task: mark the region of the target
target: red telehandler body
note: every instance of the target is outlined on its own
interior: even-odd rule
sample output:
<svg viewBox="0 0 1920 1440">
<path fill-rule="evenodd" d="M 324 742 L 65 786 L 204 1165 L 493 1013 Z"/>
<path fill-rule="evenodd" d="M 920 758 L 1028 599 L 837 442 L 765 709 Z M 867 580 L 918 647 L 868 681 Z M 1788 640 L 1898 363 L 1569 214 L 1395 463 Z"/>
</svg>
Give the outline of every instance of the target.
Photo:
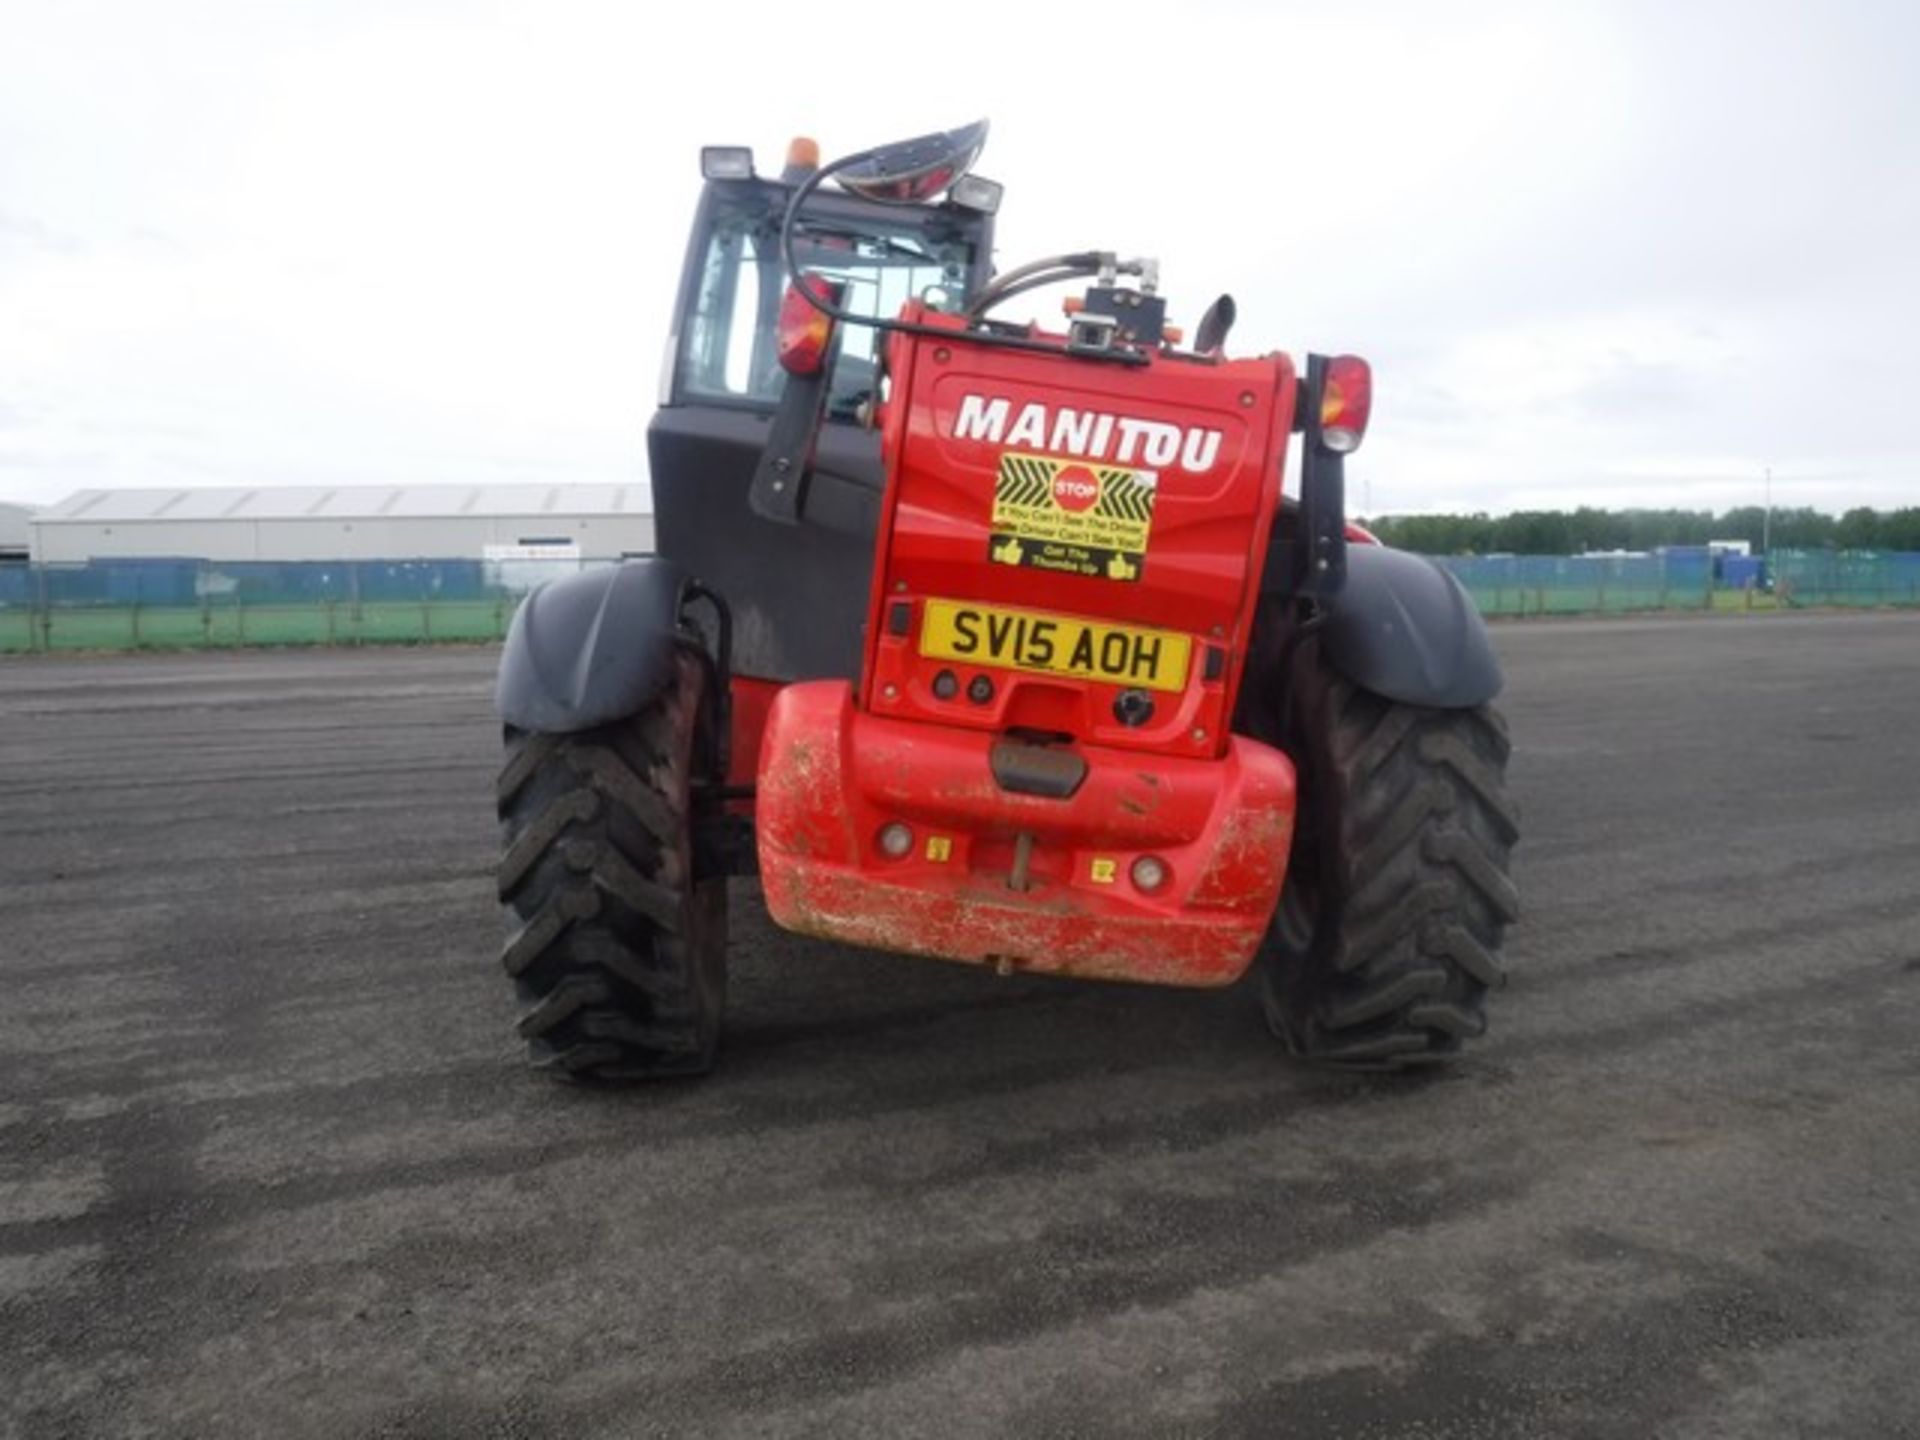
<svg viewBox="0 0 1920 1440">
<path fill-rule="evenodd" d="M 506 842 L 499 883 L 513 923 L 504 958 L 525 1006 L 520 1025 L 537 1061 L 570 1076 L 611 1079 L 700 1072 L 714 1063 L 724 991 L 727 877 L 757 872 L 777 924 L 854 944 L 1019 970 L 1196 986 L 1228 985 L 1257 962 L 1269 1023 L 1293 1053 L 1349 1067 L 1398 1068 L 1445 1058 L 1484 1028 L 1484 1002 L 1517 901 L 1506 867 L 1518 824 L 1503 784 L 1509 742 L 1490 703 L 1501 679 L 1477 613 L 1448 574 L 1345 523 L 1343 467 L 1368 425 L 1372 375 L 1356 356 L 1226 358 L 1232 300 L 1216 301 L 1187 349 L 1167 318 L 1155 264 L 1086 251 L 991 274 L 992 184 L 970 174 L 982 124 L 818 165 L 800 148 L 779 181 L 759 179 L 746 151 L 712 150 L 676 322 L 672 368 L 650 439 L 660 554 L 547 585 L 522 606 L 503 656 L 498 695 L 509 751 L 498 794 Z M 1014 295 L 1066 280 L 1086 282 L 1058 331 L 992 316 Z"/>
</svg>

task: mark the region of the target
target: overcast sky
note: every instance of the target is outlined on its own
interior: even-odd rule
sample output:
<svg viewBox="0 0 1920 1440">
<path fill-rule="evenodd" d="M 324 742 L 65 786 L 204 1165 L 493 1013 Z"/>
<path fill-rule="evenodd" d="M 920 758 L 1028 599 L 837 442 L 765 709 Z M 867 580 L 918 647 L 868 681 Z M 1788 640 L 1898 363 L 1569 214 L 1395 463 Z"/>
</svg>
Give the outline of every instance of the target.
<svg viewBox="0 0 1920 1440">
<path fill-rule="evenodd" d="M 1176 319 L 1188 323 L 1222 289 L 1240 302 L 1236 351 L 1352 349 L 1376 363 L 1375 429 L 1350 472 L 1355 508 L 1369 512 L 1571 505 L 1758 503 L 1771 464 L 1775 504 L 1919 504 L 1920 7 L 1909 4 L 1228 4 L 871 6 L 405 3 L 222 4 L 0 0 L 0 499 L 47 502 L 89 485 L 637 480 L 703 143 L 752 143 L 769 171 L 793 132 L 816 134 L 828 154 L 988 115 L 994 130 L 979 169 L 1006 184 L 999 263 L 1085 246 L 1158 254 Z"/>
</svg>

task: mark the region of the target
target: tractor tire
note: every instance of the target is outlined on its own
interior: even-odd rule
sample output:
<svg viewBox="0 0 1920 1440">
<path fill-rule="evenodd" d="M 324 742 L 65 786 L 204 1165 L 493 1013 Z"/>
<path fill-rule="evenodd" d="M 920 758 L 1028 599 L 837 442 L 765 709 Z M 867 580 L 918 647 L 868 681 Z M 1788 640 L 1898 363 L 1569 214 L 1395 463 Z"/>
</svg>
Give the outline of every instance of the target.
<svg viewBox="0 0 1920 1440">
<path fill-rule="evenodd" d="M 497 885 L 512 928 L 501 957 L 523 1007 L 517 1027 L 535 1066 L 567 1079 L 617 1081 L 706 1073 L 715 1062 L 724 1000 L 727 915 L 725 879 L 696 875 L 692 811 L 711 756 L 715 709 L 708 667 L 697 652 L 681 650 L 673 686 L 639 716 L 575 735 L 506 730 L 507 758 L 496 789 L 504 844 Z"/>
<path fill-rule="evenodd" d="M 1328 668 L 1311 633 L 1294 645 L 1279 704 L 1270 712 L 1298 774 L 1299 812 L 1287 881 L 1259 958 L 1258 979 L 1269 1026 L 1294 1055 L 1347 1070 L 1400 1070 L 1447 1061 L 1486 1029 L 1486 995 L 1504 976 L 1500 958 L 1504 931 L 1518 916 L 1518 895 L 1508 873 L 1510 852 L 1518 837 L 1518 814 L 1504 787 L 1510 744 L 1504 722 L 1494 709 L 1440 710 L 1393 702 L 1355 687 Z"/>
</svg>

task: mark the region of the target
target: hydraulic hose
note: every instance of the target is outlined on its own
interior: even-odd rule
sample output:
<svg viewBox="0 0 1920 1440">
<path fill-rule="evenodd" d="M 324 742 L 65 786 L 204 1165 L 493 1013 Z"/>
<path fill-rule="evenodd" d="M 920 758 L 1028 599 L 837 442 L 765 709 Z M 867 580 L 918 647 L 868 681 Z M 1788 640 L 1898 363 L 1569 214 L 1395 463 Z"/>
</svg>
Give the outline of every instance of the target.
<svg viewBox="0 0 1920 1440">
<path fill-rule="evenodd" d="M 976 299 L 968 307 L 967 313 L 971 318 L 982 315 L 989 309 L 1023 290 L 1081 275 L 1097 272 L 1104 257 L 1099 252 L 1087 251 L 1043 258 L 993 276 Z M 1059 271 L 1058 276 L 1045 272 Z"/>
<path fill-rule="evenodd" d="M 967 330 L 962 332 L 905 321 L 863 315 L 846 310 L 814 293 L 812 288 L 800 283 L 802 275 L 794 250 L 794 234 L 799 214 L 807 198 L 834 174 L 877 157 L 879 149 L 868 149 L 840 158 L 814 172 L 796 188 L 787 205 L 781 228 L 781 254 L 791 286 L 816 310 L 839 322 L 865 326 L 883 332 L 913 334 L 950 341 L 958 339 L 972 343 L 1058 355 L 1077 354 L 1062 343 L 1012 335 Z M 996 279 L 1010 280 L 1041 267 L 1091 260 L 1097 264 L 1100 252 L 1081 252 L 1034 262 Z M 995 282 L 990 282 L 982 297 L 995 304 L 1015 293 L 1011 288 L 994 295 Z M 1090 272 L 1078 269 L 1048 278 L 1052 281 Z M 1115 351 L 1110 358 L 1142 363 L 1125 352 Z M 967 318 L 978 318 L 978 311 L 970 307 Z"/>
</svg>

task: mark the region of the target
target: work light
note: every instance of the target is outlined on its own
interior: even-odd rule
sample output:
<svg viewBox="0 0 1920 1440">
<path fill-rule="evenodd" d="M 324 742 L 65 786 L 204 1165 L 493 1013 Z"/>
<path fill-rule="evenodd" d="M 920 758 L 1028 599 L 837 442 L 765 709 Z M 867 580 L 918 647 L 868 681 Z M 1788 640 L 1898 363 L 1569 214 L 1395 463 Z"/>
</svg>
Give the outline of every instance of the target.
<svg viewBox="0 0 1920 1440">
<path fill-rule="evenodd" d="M 749 147 L 707 146 L 701 149 L 701 167 L 703 178 L 710 180 L 751 180 L 755 176 L 753 153 Z"/>
</svg>

